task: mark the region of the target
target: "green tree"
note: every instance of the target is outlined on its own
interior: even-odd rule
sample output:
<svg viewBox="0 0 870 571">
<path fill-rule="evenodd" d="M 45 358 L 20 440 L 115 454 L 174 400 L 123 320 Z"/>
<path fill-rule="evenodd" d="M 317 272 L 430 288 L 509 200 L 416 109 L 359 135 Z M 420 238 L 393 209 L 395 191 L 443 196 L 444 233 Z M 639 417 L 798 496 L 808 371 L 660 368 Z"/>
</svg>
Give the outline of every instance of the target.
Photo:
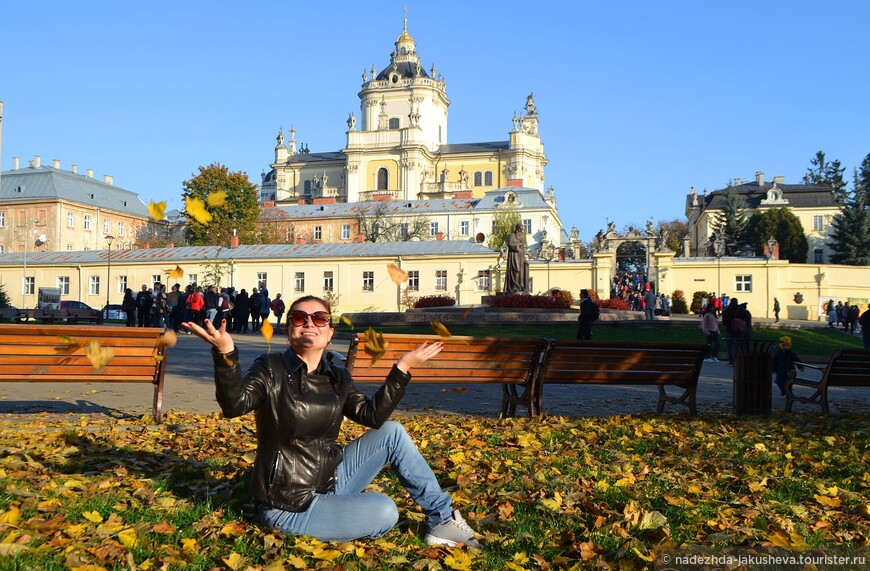
<svg viewBox="0 0 870 571">
<path fill-rule="evenodd" d="M 497 210 L 492 217 L 493 225 L 492 232 L 487 241 L 487 246 L 493 250 L 500 250 L 503 245 L 507 242 L 508 235 L 514 232 L 516 225 L 522 223 L 521 216 L 515 208 L 508 207 Z"/>
<path fill-rule="evenodd" d="M 0 283 L 0 308 L 4 308 L 9 307 L 10 299 L 5 289 L 5 284 Z"/>
<path fill-rule="evenodd" d="M 754 250 L 756 255 L 762 255 L 764 251 L 764 245 L 771 238 L 776 239 L 779 244 L 780 259 L 788 259 L 792 263 L 806 263 L 809 246 L 800 220 L 787 208 L 773 208 L 755 212 L 749 222 L 749 241 Z"/>
<path fill-rule="evenodd" d="M 825 186 L 830 186 L 835 196 L 840 200 L 844 200 L 846 196 L 846 188 L 847 184 L 842 176 L 846 168 L 841 165 L 839 160 L 828 162 L 824 152 L 820 150 L 811 161 L 811 167 L 807 169 L 804 179 L 804 183 Z"/>
<path fill-rule="evenodd" d="M 660 221 L 658 225 L 660 234 L 665 237 L 665 246 L 670 250 L 679 254 L 682 250 L 682 242 L 684 237 L 688 235 L 688 222 L 684 219 L 675 219 L 668 221 Z"/>
<path fill-rule="evenodd" d="M 860 168 L 855 170 L 853 191 L 847 193 L 841 212 L 835 216 L 832 222 L 832 227 L 830 247 L 833 251 L 831 258 L 832 263 L 851 265 L 870 265 L 870 153 L 864 159 Z"/>
<path fill-rule="evenodd" d="M 257 186 L 249 181 L 246 172 L 230 172 L 226 166 L 215 163 L 205 167 L 199 167 L 199 174 L 183 183 L 183 198 L 200 200 L 213 218 L 210 222 L 204 223 L 197 220 L 194 212 L 190 212 L 186 203 L 183 211 L 189 222 L 187 233 L 188 240 L 191 245 L 228 245 L 235 230 L 242 243 L 257 243 L 257 227 L 260 210 Z M 225 202 L 220 206 L 208 206 L 208 196 L 214 197 L 221 191 L 226 193 Z"/>
<path fill-rule="evenodd" d="M 748 220 L 746 215 L 744 199 L 734 189 L 732 181 L 729 181 L 724 197 L 724 203 L 721 210 L 716 216 L 711 226 L 714 233 L 717 237 L 724 239 L 725 248 L 724 255 L 734 255 L 744 247 L 748 245 Z"/>
</svg>

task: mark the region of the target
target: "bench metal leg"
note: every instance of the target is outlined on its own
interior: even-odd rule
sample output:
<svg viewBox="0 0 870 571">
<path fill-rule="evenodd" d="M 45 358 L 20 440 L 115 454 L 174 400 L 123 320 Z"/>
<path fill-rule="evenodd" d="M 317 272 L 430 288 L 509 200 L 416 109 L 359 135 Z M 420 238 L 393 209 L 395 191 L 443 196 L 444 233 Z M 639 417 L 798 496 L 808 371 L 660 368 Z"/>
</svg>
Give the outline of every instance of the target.
<svg viewBox="0 0 870 571">
<path fill-rule="evenodd" d="M 514 383 L 502 383 L 503 397 L 501 409 L 501 416 L 506 417 L 512 417 L 516 416 L 516 407 L 519 405 L 526 407 L 529 412 L 529 416 L 536 416 L 534 408 L 531 387 L 531 383 L 519 385 Z M 523 388 L 522 393 L 518 392 L 518 388 Z"/>
<path fill-rule="evenodd" d="M 683 393 L 679 397 L 675 397 L 667 395 L 664 385 L 658 385 L 659 393 L 659 397 L 657 405 L 657 414 L 663 414 L 666 403 L 686 406 L 693 415 L 697 414 L 696 403 L 696 391 L 695 387 L 689 387 L 684 389 Z"/>
</svg>

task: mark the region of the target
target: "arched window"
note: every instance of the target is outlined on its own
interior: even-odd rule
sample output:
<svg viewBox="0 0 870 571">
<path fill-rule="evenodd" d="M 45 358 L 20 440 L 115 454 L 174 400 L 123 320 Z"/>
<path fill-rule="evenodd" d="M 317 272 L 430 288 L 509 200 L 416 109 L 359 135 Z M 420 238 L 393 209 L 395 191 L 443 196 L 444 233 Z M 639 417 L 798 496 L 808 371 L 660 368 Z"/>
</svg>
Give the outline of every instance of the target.
<svg viewBox="0 0 870 571">
<path fill-rule="evenodd" d="M 383 167 L 378 170 L 377 176 L 377 190 L 387 190 L 389 187 L 389 177 L 388 170 Z"/>
<path fill-rule="evenodd" d="M 482 186 L 482 172 L 477 170 L 474 174 L 474 185 L 475 187 Z"/>
<path fill-rule="evenodd" d="M 400 119 L 398 118 L 390 118 L 388 124 L 389 129 L 399 129 L 400 127 Z"/>
<path fill-rule="evenodd" d="M 488 186 L 492 186 L 493 184 L 493 172 L 491 171 L 487 171 L 486 170 L 484 179 L 485 181 L 485 185 Z"/>
</svg>

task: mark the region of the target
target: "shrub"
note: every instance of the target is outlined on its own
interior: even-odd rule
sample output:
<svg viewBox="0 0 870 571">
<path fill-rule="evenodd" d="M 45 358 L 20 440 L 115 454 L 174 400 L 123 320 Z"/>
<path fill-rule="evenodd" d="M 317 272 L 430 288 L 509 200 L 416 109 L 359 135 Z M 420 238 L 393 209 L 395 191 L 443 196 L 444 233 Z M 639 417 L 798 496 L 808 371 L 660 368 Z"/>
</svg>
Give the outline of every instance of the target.
<svg viewBox="0 0 870 571">
<path fill-rule="evenodd" d="M 566 309 L 571 308 L 571 303 L 561 296 L 520 294 L 515 294 L 500 295 L 492 297 L 487 303 L 490 307 L 499 308 L 521 308 Z"/>
<path fill-rule="evenodd" d="M 566 290 L 553 290 L 550 294 L 554 297 L 563 299 L 567 304 L 568 308 L 574 304 L 574 298 L 571 292 Z"/>
<path fill-rule="evenodd" d="M 708 292 L 704 291 L 694 291 L 692 302 L 690 307 L 690 311 L 695 314 L 700 314 L 701 308 L 701 298 L 709 296 Z"/>
<path fill-rule="evenodd" d="M 631 308 L 630 302 L 627 300 L 619 298 L 611 298 L 609 299 L 601 299 L 597 301 L 599 308 L 605 308 L 619 310 L 630 310 Z"/>
<path fill-rule="evenodd" d="M 430 296 L 424 296 L 416 300 L 413 306 L 416 309 L 423 308 L 452 306 L 456 304 L 456 300 L 452 297 L 448 295 L 432 295 Z"/>
<path fill-rule="evenodd" d="M 686 314 L 689 312 L 684 293 L 682 290 L 675 290 L 672 295 L 671 313 L 676 314 Z"/>
</svg>

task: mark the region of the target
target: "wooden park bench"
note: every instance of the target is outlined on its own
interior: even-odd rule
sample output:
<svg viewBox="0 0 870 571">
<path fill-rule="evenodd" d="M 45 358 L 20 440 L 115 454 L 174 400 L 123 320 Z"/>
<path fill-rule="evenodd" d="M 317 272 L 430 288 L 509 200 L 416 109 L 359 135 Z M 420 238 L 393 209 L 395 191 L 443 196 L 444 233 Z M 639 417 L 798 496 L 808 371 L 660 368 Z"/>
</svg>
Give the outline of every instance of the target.
<svg viewBox="0 0 870 571">
<path fill-rule="evenodd" d="M 828 414 L 829 410 L 828 397 L 828 386 L 870 386 L 870 351 L 857 349 L 836 349 L 832 354 L 826 366 L 822 367 L 805 363 L 795 363 L 796 366 L 821 372 L 821 379 L 813 379 L 806 376 L 800 377 L 798 371 L 791 371 L 785 387 L 786 393 L 786 400 L 785 411 L 790 413 L 795 402 L 808 404 L 819 405 L 824 414 Z M 797 396 L 794 391 L 795 386 L 814 389 L 812 393 L 807 396 Z"/>
<path fill-rule="evenodd" d="M 159 328 L 134 328 L 93 326 L 36 324 L 0 324 L 0 382 L 25 382 L 150 383 L 154 385 L 152 416 L 158 423 L 161 419 L 167 347 L 164 330 Z M 98 354 L 94 362 L 88 356 L 88 350 Z M 109 359 L 105 350 L 110 350 L 114 355 Z M 92 341 L 98 342 L 99 346 L 87 346 Z"/>
<path fill-rule="evenodd" d="M 9 307 L 4 308 L 0 308 L 0 322 L 4 322 L 15 323 L 22 321 L 26 314 L 20 310 L 15 308 Z"/>
<path fill-rule="evenodd" d="M 412 371 L 413 383 L 446 384 L 450 383 L 477 384 L 493 383 L 502 385 L 503 393 L 501 412 L 502 416 L 515 416 L 517 405 L 526 407 L 530 415 L 534 415 L 532 390 L 546 341 L 541 339 L 505 338 L 454 336 L 442 340 L 439 336 L 389 333 L 382 334 L 387 350 L 373 365 L 370 355 L 366 354 L 366 342 L 363 333 L 351 337 L 345 365 L 357 383 L 377 382 L 383 383 L 388 373 L 401 355 L 415 348 L 427 340 L 444 342 L 444 349 L 437 357 L 414 367 Z"/>
<path fill-rule="evenodd" d="M 536 386 L 532 392 L 536 401 L 531 405 L 534 415 L 543 414 L 543 394 L 545 385 L 552 384 L 639 385 L 657 386 L 659 391 L 657 413 L 662 413 L 666 403 L 687 406 L 692 414 L 696 414 L 696 391 L 706 347 L 700 344 L 682 345 L 659 343 L 640 343 L 556 340 L 550 340 L 544 356 Z M 680 396 L 670 396 L 664 388 L 668 386 L 674 386 L 684 390 Z"/>
</svg>

